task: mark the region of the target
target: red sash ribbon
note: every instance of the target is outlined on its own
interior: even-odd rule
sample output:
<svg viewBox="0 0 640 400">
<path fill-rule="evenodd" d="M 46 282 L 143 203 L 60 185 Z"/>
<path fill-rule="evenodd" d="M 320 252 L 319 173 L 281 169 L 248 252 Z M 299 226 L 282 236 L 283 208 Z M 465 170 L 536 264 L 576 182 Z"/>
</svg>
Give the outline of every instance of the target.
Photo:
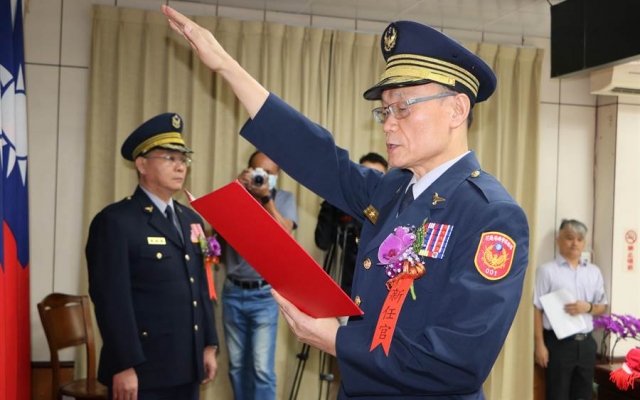
<svg viewBox="0 0 640 400">
<path fill-rule="evenodd" d="M 385 355 L 388 356 L 391 340 L 405 299 L 413 282 L 412 278 L 408 276 L 404 276 L 399 279 L 395 280 L 392 284 L 378 319 L 370 349 L 372 352 L 378 345 L 382 345 Z"/>
<path fill-rule="evenodd" d="M 214 264 L 215 257 L 206 257 L 205 262 L 205 267 L 209 294 L 209 298 L 217 300 L 217 295 L 215 289 L 213 274 L 212 267 L 213 262 Z"/>
</svg>

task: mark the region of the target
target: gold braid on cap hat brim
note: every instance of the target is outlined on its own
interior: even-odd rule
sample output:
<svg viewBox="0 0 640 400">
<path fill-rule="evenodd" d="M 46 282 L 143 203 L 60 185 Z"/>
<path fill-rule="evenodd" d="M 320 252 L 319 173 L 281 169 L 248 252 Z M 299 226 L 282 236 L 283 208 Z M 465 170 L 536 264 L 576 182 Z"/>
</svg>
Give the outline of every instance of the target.
<svg viewBox="0 0 640 400">
<path fill-rule="evenodd" d="M 388 58 L 385 72 L 381 75 L 381 81 L 387 79 L 392 80 L 399 80 L 403 77 L 429 80 L 451 86 L 455 86 L 457 82 L 466 87 L 476 96 L 479 89 L 479 83 L 478 79 L 465 69 L 457 65 L 444 61 L 428 57 L 411 54 L 398 54 Z"/>
<path fill-rule="evenodd" d="M 131 155 L 135 159 L 138 155 L 143 154 L 155 147 L 156 147 L 168 144 L 176 144 L 180 145 L 185 146 L 185 143 L 181 136 L 181 134 L 176 132 L 169 132 L 165 133 L 162 133 L 149 138 L 136 147 Z"/>
</svg>

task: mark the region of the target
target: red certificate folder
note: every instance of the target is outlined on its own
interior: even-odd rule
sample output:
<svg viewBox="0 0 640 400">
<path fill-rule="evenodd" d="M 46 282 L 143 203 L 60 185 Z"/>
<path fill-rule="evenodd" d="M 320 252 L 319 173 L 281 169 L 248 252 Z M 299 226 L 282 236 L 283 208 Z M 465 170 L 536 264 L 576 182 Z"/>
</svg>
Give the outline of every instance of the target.
<svg viewBox="0 0 640 400">
<path fill-rule="evenodd" d="M 305 313 L 315 318 L 361 315 L 362 312 L 323 269 L 263 207 L 237 180 L 194 201 L 190 195 L 192 206 L 252 267 L 284 297 Z"/>
</svg>

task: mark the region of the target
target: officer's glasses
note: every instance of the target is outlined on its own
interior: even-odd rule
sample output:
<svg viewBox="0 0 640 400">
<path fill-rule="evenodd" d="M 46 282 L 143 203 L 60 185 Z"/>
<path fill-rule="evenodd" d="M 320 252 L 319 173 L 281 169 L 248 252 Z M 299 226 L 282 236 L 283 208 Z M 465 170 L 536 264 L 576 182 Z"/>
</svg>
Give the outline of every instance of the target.
<svg viewBox="0 0 640 400">
<path fill-rule="evenodd" d="M 169 163 L 170 163 L 174 166 L 178 164 L 179 163 L 187 167 L 187 168 L 191 166 L 192 162 L 192 159 L 188 157 L 184 156 L 180 156 L 165 154 L 166 155 L 150 156 L 143 156 L 143 158 L 151 159 L 152 158 L 162 159 Z"/>
<path fill-rule="evenodd" d="M 397 119 L 402 119 L 408 117 L 410 114 L 410 106 L 414 104 L 427 101 L 456 95 L 456 93 L 447 92 L 431 96 L 415 98 L 402 101 L 391 104 L 385 107 L 379 107 L 372 110 L 372 113 L 375 119 L 379 123 L 385 123 L 389 115 L 392 114 Z"/>
</svg>

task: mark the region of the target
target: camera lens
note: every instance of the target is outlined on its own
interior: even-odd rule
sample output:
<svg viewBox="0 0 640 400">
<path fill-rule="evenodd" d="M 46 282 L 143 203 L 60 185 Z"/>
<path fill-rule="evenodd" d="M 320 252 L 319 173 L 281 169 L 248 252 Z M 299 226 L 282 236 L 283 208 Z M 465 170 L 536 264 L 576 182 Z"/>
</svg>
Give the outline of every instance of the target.
<svg viewBox="0 0 640 400">
<path fill-rule="evenodd" d="M 254 176 L 253 181 L 253 185 L 256 186 L 261 186 L 264 184 L 265 180 L 264 176 L 260 175 L 256 175 L 258 176 Z"/>
</svg>

